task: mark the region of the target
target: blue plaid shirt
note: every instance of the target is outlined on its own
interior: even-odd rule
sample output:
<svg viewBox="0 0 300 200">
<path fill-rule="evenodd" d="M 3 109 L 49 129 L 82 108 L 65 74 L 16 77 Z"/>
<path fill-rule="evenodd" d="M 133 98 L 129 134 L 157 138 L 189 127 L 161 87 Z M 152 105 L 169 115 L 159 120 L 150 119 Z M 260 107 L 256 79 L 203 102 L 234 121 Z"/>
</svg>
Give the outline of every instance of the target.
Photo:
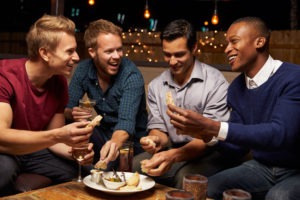
<svg viewBox="0 0 300 200">
<path fill-rule="evenodd" d="M 67 106 L 69 109 L 79 105 L 79 100 L 84 96 L 85 92 L 89 98 L 96 100 L 95 110 L 99 114 L 103 116 L 100 126 L 105 128 L 107 131 L 104 136 L 105 140 L 109 140 L 115 130 L 125 130 L 135 141 L 139 141 L 140 138 L 146 135 L 147 115 L 145 97 L 144 81 L 141 73 L 133 62 L 126 58 L 122 58 L 122 61 L 119 67 L 119 71 L 117 75 L 111 77 L 111 82 L 105 93 L 103 93 L 98 81 L 96 68 L 92 59 L 87 59 L 82 61 L 78 64 L 77 68 L 72 77 L 69 87 L 69 102 Z"/>
</svg>

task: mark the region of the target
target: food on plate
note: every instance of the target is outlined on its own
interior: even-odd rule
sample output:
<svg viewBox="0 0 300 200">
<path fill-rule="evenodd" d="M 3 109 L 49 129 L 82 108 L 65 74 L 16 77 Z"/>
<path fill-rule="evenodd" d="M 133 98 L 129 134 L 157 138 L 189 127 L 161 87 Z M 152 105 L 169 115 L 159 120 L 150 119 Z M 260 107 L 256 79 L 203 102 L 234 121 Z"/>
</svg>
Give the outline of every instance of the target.
<svg viewBox="0 0 300 200">
<path fill-rule="evenodd" d="M 101 121 L 103 117 L 100 115 L 96 116 L 86 127 L 90 127 L 95 126 L 100 124 L 100 120 Z"/>
<path fill-rule="evenodd" d="M 91 181 L 96 183 L 100 183 L 100 181 L 102 177 L 103 172 L 100 170 L 96 169 L 92 169 L 91 171 L 90 169 L 91 175 Z"/>
<path fill-rule="evenodd" d="M 119 190 L 122 191 L 138 191 L 143 189 L 141 187 L 133 186 L 125 185 L 127 186 L 120 187 Z"/>
<path fill-rule="evenodd" d="M 95 165 L 94 167 L 97 169 L 101 169 L 105 170 L 107 168 L 107 164 L 106 163 L 102 161 L 98 161 Z"/>
<path fill-rule="evenodd" d="M 139 182 L 140 177 L 138 172 L 136 172 L 133 174 L 132 175 L 127 181 L 126 184 L 129 186 L 136 186 L 140 183 Z"/>
<path fill-rule="evenodd" d="M 141 171 L 145 173 L 148 173 L 149 171 L 149 169 L 145 168 L 144 164 L 141 164 Z"/>
<path fill-rule="evenodd" d="M 154 149 L 156 147 L 156 143 L 151 139 L 150 138 L 146 138 L 145 141 L 147 141 Z"/>
<path fill-rule="evenodd" d="M 104 184 L 106 188 L 114 190 L 116 190 L 125 185 L 126 185 L 126 182 L 116 178 L 110 177 L 103 177 L 102 179 Z"/>
<path fill-rule="evenodd" d="M 169 90 L 166 94 L 166 104 L 169 105 L 167 104 L 175 105 L 174 100 L 172 96 L 172 92 L 170 91 Z"/>
</svg>

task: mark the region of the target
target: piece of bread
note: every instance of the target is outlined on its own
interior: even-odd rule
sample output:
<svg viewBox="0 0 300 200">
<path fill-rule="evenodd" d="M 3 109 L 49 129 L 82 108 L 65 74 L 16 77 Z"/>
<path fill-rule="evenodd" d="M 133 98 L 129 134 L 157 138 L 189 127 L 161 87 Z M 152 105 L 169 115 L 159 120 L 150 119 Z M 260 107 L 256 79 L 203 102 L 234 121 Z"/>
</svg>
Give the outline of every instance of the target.
<svg viewBox="0 0 300 200">
<path fill-rule="evenodd" d="M 94 168 L 98 169 L 102 169 L 105 170 L 107 168 L 107 164 L 105 162 L 101 161 L 100 161 L 96 163 L 94 167 Z"/>
<path fill-rule="evenodd" d="M 143 163 L 142 165 L 141 163 L 141 171 L 147 174 L 149 171 L 149 169 L 145 168 Z"/>
<path fill-rule="evenodd" d="M 156 147 L 156 143 L 151 139 L 149 138 L 145 138 L 146 142 L 147 140 L 149 144 L 154 148 Z"/>
<path fill-rule="evenodd" d="M 128 186 L 137 186 L 139 183 L 139 177 L 140 179 L 139 174 L 138 172 L 134 172 L 136 173 L 132 174 L 132 176 L 128 179 L 126 183 L 127 183 Z"/>
<path fill-rule="evenodd" d="M 170 91 L 169 90 L 166 94 L 166 104 L 169 105 L 167 104 L 175 105 L 174 100 L 172 96 L 172 92 Z"/>
<path fill-rule="evenodd" d="M 120 187 L 119 190 L 122 191 L 138 191 L 143 189 L 141 187 L 133 186 L 125 185 L 127 186 Z"/>
<path fill-rule="evenodd" d="M 100 115 L 96 116 L 86 127 L 93 127 L 100 124 L 100 120 L 101 121 L 103 117 Z"/>
</svg>

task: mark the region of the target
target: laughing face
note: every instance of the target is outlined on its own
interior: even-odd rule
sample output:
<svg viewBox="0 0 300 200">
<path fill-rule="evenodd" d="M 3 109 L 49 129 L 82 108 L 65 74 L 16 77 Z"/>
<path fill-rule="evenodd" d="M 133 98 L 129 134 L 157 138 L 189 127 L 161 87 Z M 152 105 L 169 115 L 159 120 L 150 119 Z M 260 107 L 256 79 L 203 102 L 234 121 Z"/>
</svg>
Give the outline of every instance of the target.
<svg viewBox="0 0 300 200">
<path fill-rule="evenodd" d="M 97 68 L 98 72 L 109 77 L 117 74 L 119 69 L 119 66 L 121 62 L 123 55 L 122 44 L 122 40 L 120 36 L 115 34 L 107 33 L 100 33 L 97 38 L 97 45 L 96 49 L 92 49 L 92 48 L 89 49 L 89 53 L 93 59 Z"/>
<path fill-rule="evenodd" d="M 66 33 L 65 32 L 61 32 L 59 42 L 55 50 L 50 50 L 48 54 L 48 59 L 49 69 L 51 69 L 53 73 L 53 74 L 70 75 L 73 67 L 79 60 L 79 57 L 76 51 L 77 44 L 74 36 Z"/>
<path fill-rule="evenodd" d="M 163 40 L 163 51 L 164 59 L 168 64 L 176 82 L 181 85 L 182 84 L 186 82 L 189 78 L 193 69 L 194 63 L 194 54 L 196 50 L 196 45 L 192 52 L 189 50 L 187 46 L 187 40 L 185 37 L 181 37 L 171 41 Z"/>
<path fill-rule="evenodd" d="M 257 45 L 257 41 L 258 35 L 254 27 L 244 22 L 239 22 L 231 25 L 227 32 L 226 41 L 227 39 L 228 44 L 225 50 L 228 59 L 233 71 L 236 71 L 249 73 L 252 69 L 256 67 L 257 59 L 258 52 L 257 51 L 258 46 Z"/>
</svg>

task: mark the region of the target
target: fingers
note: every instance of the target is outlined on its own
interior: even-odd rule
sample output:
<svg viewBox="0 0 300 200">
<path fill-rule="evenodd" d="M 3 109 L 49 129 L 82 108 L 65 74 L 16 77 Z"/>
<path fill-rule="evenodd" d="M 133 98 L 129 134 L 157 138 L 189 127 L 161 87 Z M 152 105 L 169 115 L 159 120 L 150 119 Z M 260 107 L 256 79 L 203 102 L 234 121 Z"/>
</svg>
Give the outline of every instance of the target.
<svg viewBox="0 0 300 200">
<path fill-rule="evenodd" d="M 185 116 L 186 114 L 186 110 L 178 107 L 174 105 L 168 104 L 169 111 L 172 111 L 169 113 L 173 113 L 173 114 L 178 116 L 179 115 L 180 116 L 181 115 Z"/>
<path fill-rule="evenodd" d="M 105 161 L 106 161 L 107 164 L 109 161 L 113 161 L 114 160 L 118 157 L 119 153 L 119 150 L 116 144 L 116 143 L 109 141 L 102 147 L 102 148 L 100 152 L 100 160 Z"/>
<path fill-rule="evenodd" d="M 147 174 L 151 176 L 160 176 L 168 171 L 168 167 L 166 166 L 168 166 L 166 162 L 161 163 L 158 167 L 159 168 L 150 169 Z"/>
<path fill-rule="evenodd" d="M 92 111 L 91 109 L 87 109 L 78 107 L 74 107 L 72 110 L 72 115 L 74 120 L 77 121 L 86 121 L 86 119 L 88 119 L 92 117 Z"/>
<path fill-rule="evenodd" d="M 148 135 L 147 137 L 143 137 L 140 139 L 140 143 L 143 149 L 147 152 L 151 154 L 153 154 L 155 151 L 155 143 L 153 144 L 152 145 L 153 142 L 150 138 Z M 152 143 L 150 142 L 152 141 Z"/>
</svg>

